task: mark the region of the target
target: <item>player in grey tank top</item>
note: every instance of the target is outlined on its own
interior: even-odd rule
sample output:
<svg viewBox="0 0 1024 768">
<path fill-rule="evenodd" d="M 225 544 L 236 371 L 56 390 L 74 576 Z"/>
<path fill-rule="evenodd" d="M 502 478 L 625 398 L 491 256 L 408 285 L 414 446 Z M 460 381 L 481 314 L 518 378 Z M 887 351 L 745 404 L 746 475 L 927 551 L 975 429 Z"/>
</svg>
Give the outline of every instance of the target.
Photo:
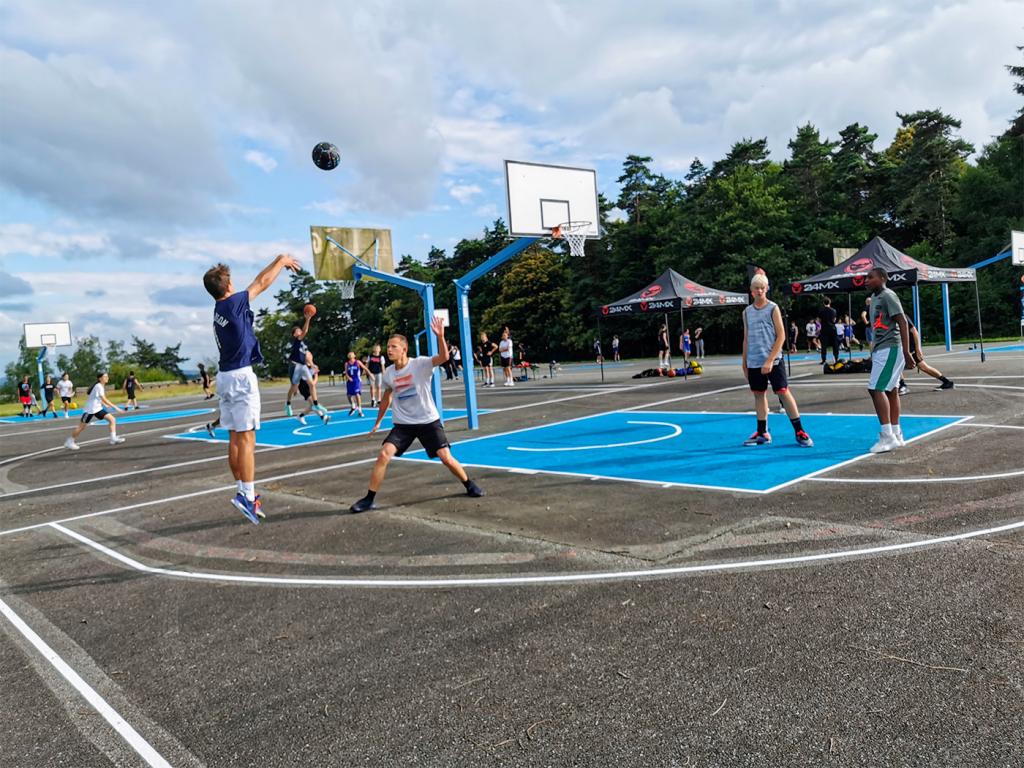
<svg viewBox="0 0 1024 768">
<path fill-rule="evenodd" d="M 785 409 L 794 430 L 796 441 L 801 447 L 813 447 L 813 442 L 802 426 L 796 401 L 789 389 L 782 360 L 782 348 L 785 341 L 785 331 L 780 310 L 777 305 L 767 299 L 768 279 L 762 274 L 756 274 L 751 281 L 750 291 L 755 302 L 744 309 L 743 373 L 754 395 L 757 424 L 757 431 L 743 443 L 748 446 L 766 445 L 773 441 L 767 427 L 768 414 L 767 389 L 769 383 Z"/>
</svg>

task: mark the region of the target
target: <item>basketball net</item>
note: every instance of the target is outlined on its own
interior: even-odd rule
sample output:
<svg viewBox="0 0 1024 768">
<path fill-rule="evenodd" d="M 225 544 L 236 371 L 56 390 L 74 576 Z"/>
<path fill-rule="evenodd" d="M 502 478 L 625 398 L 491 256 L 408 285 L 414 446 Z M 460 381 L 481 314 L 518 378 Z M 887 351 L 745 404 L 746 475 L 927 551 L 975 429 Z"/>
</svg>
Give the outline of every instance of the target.
<svg viewBox="0 0 1024 768">
<path fill-rule="evenodd" d="M 587 237 L 586 233 L 592 222 L 584 221 L 571 221 L 560 224 L 552 230 L 552 237 L 555 239 L 564 239 L 569 245 L 571 255 L 575 257 L 580 257 L 584 256 L 584 248 Z"/>
<path fill-rule="evenodd" d="M 340 296 L 343 300 L 349 299 L 354 299 L 356 281 L 338 281 Z"/>
</svg>

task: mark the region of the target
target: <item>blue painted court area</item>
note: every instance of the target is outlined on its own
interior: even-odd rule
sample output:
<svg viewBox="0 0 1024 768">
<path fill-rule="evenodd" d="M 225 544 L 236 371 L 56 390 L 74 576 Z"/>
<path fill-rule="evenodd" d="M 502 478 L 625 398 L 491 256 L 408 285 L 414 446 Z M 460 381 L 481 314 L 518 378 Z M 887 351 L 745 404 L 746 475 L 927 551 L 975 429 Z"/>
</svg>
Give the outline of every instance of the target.
<svg viewBox="0 0 1024 768">
<path fill-rule="evenodd" d="M 609 413 L 548 425 L 462 441 L 453 445 L 453 454 L 465 465 L 525 472 L 538 472 L 676 486 L 757 493 L 766 493 L 865 456 L 877 438 L 878 426 L 875 416 L 803 414 L 802 423 L 816 443 L 811 449 L 797 446 L 787 416 L 771 413 L 768 428 L 776 442 L 768 446 L 746 447 L 741 444 L 755 429 L 754 414 L 634 411 Z M 953 416 L 906 416 L 901 420 L 906 441 L 921 438 L 965 419 Z M 415 461 L 429 461 L 421 449 L 402 458 Z"/>
<path fill-rule="evenodd" d="M 142 413 L 135 411 L 124 413 L 112 412 L 118 424 L 125 424 L 193 417 L 212 413 L 216 409 L 210 408 L 192 409 Z M 52 425 L 59 422 L 77 423 L 82 412 L 80 409 L 71 411 L 69 419 L 64 420 L 62 412 L 58 412 L 58 418 L 54 419 L 48 415 L 44 418 L 37 415 L 31 418 L 24 418 L 16 416 L 0 419 L 0 423 L 7 424 L 16 424 L 24 426 L 39 425 Z M 107 428 L 107 421 L 94 422 Z"/>
<path fill-rule="evenodd" d="M 1024 344 L 1011 344 L 1007 345 L 1001 345 L 993 347 L 989 346 L 984 347 L 986 354 L 991 353 L 1018 352 L 1024 351 Z M 960 354 L 977 354 L 981 351 L 977 348 L 976 349 L 960 351 Z"/>
<path fill-rule="evenodd" d="M 366 412 L 365 417 L 347 416 L 347 409 L 330 413 L 331 421 L 325 426 L 316 415 L 308 415 L 305 427 L 295 418 L 278 418 L 263 422 L 257 433 L 257 445 L 268 447 L 289 447 L 312 444 L 364 435 L 370 431 L 376 418 L 376 409 Z M 194 431 L 167 436 L 175 439 L 192 440 L 208 442 L 229 442 L 228 430 L 216 429 L 213 440 L 203 428 Z M 442 416 L 445 421 L 467 417 L 465 409 L 445 409 Z M 392 426 L 390 412 L 382 422 L 380 430 L 381 440 Z M 481 409 L 481 414 L 489 412 Z"/>
</svg>

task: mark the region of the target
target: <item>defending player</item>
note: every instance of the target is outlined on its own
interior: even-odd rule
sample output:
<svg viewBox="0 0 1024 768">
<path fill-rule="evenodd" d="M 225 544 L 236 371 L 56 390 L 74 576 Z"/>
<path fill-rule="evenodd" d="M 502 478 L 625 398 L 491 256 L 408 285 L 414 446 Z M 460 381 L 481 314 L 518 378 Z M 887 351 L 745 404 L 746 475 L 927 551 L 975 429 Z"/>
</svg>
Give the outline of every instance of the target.
<svg viewBox="0 0 1024 768">
<path fill-rule="evenodd" d="M 291 385 L 286 396 L 285 415 L 292 416 L 291 400 L 296 392 L 300 381 L 306 381 L 310 389 L 314 409 L 323 419 L 326 409 L 321 406 L 318 401 L 315 379 L 307 363 L 308 348 L 305 342 L 314 312 L 307 312 L 305 316 L 304 324 L 293 328 L 291 351 L 288 360 L 290 366 L 292 366 Z"/>
<path fill-rule="evenodd" d="M 363 512 L 374 508 L 374 499 L 382 483 L 391 459 L 404 453 L 414 440 L 418 440 L 430 458 L 438 458 L 466 488 L 466 495 L 472 497 L 484 497 L 484 491 L 470 479 L 463 468 L 451 453 L 448 440 L 431 394 L 431 382 L 434 368 L 445 363 L 448 357 L 448 346 L 444 338 L 444 326 L 442 318 L 436 317 L 431 321 L 431 329 L 437 337 L 439 353 L 433 357 L 408 358 L 408 340 L 402 335 L 392 335 L 387 342 L 387 356 L 394 364 L 386 369 L 384 376 L 384 392 L 375 424 L 369 434 L 374 434 L 379 428 L 388 408 L 392 407 L 393 427 L 384 441 L 372 472 L 366 496 L 354 503 L 349 510 L 354 513 Z"/>
<path fill-rule="evenodd" d="M 105 387 L 109 380 L 109 376 L 105 371 L 97 375 L 97 380 L 89 392 L 79 424 L 65 441 L 64 447 L 70 450 L 79 450 L 80 447 L 75 440 L 86 428 L 91 421 L 107 421 L 110 429 L 110 445 L 116 445 L 125 442 L 124 438 L 118 436 L 116 432 L 116 418 L 106 409 L 115 410 L 121 413 L 121 408 L 112 403 L 105 395 Z"/>
<path fill-rule="evenodd" d="M 880 435 L 878 441 L 870 448 L 870 453 L 884 453 L 904 445 L 900 421 L 900 406 L 898 386 L 904 367 L 911 370 L 916 366 L 911 350 L 909 326 L 899 299 L 893 291 L 887 288 L 888 274 L 883 268 L 875 267 L 869 271 L 866 282 L 871 293 L 870 320 L 872 329 L 871 366 L 869 389 L 880 424 Z"/>
<path fill-rule="evenodd" d="M 361 402 L 362 373 L 366 372 L 370 376 L 370 370 L 362 361 L 358 360 L 354 352 L 349 351 L 343 372 L 346 380 L 347 397 L 350 405 L 349 416 L 357 412 L 361 419 L 364 415 Z"/>
</svg>

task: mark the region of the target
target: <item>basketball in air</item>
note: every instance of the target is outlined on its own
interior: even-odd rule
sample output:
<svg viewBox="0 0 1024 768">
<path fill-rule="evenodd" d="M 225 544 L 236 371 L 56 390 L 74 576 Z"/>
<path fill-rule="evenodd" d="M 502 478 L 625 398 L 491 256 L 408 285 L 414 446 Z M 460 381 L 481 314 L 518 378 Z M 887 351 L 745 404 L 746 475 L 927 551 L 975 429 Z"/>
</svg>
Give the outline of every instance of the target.
<svg viewBox="0 0 1024 768">
<path fill-rule="evenodd" d="M 312 153 L 312 158 L 315 165 L 322 170 L 329 171 L 337 167 L 340 163 L 340 154 L 337 148 L 333 144 L 326 142 L 321 142 L 314 147 Z"/>
<path fill-rule="evenodd" d="M 315 306 L 311 303 L 306 303 L 303 309 L 303 313 L 304 317 L 309 318 L 313 317 L 317 311 Z"/>
</svg>

